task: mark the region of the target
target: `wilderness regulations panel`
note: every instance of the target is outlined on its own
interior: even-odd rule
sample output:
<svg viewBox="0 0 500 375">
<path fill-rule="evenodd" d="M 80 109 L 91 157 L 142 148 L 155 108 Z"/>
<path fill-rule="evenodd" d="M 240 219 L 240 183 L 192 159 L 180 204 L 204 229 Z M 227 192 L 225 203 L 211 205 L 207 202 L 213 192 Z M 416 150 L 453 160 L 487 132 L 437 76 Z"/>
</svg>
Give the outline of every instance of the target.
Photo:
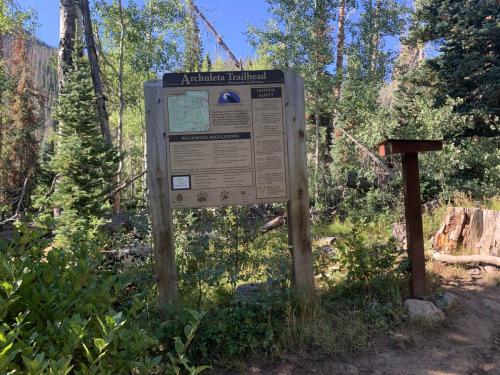
<svg viewBox="0 0 500 375">
<path fill-rule="evenodd" d="M 164 75 L 163 80 L 166 102 L 166 127 L 170 205 L 174 208 L 181 208 L 276 202 L 288 201 L 288 167 L 284 100 L 284 75 L 282 71 L 267 71 L 187 73 L 172 73 Z"/>
</svg>

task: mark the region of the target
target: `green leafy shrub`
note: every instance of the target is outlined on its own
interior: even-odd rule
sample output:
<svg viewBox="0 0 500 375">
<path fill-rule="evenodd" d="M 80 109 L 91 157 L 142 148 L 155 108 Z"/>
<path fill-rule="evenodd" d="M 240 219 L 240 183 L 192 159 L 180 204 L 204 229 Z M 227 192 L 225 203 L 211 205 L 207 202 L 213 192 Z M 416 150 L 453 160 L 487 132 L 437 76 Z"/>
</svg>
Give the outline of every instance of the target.
<svg viewBox="0 0 500 375">
<path fill-rule="evenodd" d="M 381 238 L 381 234 L 374 234 L 374 238 L 368 239 L 361 232 L 360 227 L 364 226 L 363 222 L 354 224 L 352 232 L 342 238 L 335 244 L 337 261 L 343 271 L 345 271 L 347 281 L 368 287 L 372 287 L 379 280 L 391 277 L 397 274 L 397 261 L 399 253 L 395 242 L 392 238 L 384 242 L 380 242 Z"/>
<path fill-rule="evenodd" d="M 178 374 L 182 368 L 192 374 L 204 370 L 191 365 L 186 356 L 186 351 L 202 316 L 192 316 L 185 329 L 185 339 L 174 337 L 169 339 L 176 347 L 171 353 L 163 349 L 152 328 L 161 324 L 155 319 L 146 320 L 142 314 L 144 300 L 137 299 L 123 311 L 117 311 L 112 307 L 116 305 L 116 296 L 123 287 L 116 276 L 100 269 L 100 255 L 93 240 L 83 237 L 70 248 L 62 249 L 48 247 L 42 230 L 21 228 L 14 235 L 13 241 L 0 243 L 0 372 L 19 371 L 25 373 L 58 373 L 113 374 L 137 372 L 146 373 L 156 371 Z"/>
</svg>

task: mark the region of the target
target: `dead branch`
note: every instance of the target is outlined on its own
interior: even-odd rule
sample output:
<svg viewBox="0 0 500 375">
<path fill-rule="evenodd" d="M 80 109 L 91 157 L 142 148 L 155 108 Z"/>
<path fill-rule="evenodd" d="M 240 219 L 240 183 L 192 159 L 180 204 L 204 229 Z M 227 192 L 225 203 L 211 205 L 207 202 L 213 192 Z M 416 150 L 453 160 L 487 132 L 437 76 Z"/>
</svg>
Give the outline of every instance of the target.
<svg viewBox="0 0 500 375">
<path fill-rule="evenodd" d="M 30 175 L 31 177 L 32 170 L 30 169 L 24 181 L 21 195 L 15 211 L 15 215 L 13 216 L 19 216 L 22 205 L 26 192 L 27 185 Z"/>
<path fill-rule="evenodd" d="M 363 154 L 368 156 L 377 166 L 384 170 L 388 175 L 392 175 L 392 171 L 373 153 L 367 148 L 363 145 L 351 135 L 344 129 L 340 127 L 335 127 L 336 130 L 340 130 L 343 134 L 353 142 L 358 149 L 360 149 Z"/>
<path fill-rule="evenodd" d="M 123 184 L 116 188 L 114 190 L 104 197 L 101 199 L 104 201 L 111 198 L 116 194 L 118 193 L 143 176 L 147 171 L 148 170 L 144 170 L 137 175 L 130 179 L 125 180 Z"/>
<path fill-rule="evenodd" d="M 243 67 L 241 63 L 232 52 L 222 38 L 220 34 L 216 31 L 214 27 L 208 20 L 195 4 L 193 1 L 192 8 L 196 13 L 204 22 L 207 26 L 209 30 L 213 33 L 218 44 L 227 52 L 231 59 L 235 64 L 235 65 L 238 69 L 243 70 Z"/>
<path fill-rule="evenodd" d="M 493 265 L 499 267 L 500 267 L 500 257 L 493 256 L 487 255 L 467 255 L 457 256 L 444 254 L 437 252 L 433 252 L 433 258 L 438 261 L 445 263 L 456 264 L 476 264 L 476 263 Z"/>
<path fill-rule="evenodd" d="M 63 175 L 59 173 L 60 174 L 56 174 L 56 175 L 52 181 L 51 186 L 47 192 L 44 196 L 45 197 L 46 197 L 50 196 L 53 192 L 57 183 L 58 179 Z"/>
</svg>

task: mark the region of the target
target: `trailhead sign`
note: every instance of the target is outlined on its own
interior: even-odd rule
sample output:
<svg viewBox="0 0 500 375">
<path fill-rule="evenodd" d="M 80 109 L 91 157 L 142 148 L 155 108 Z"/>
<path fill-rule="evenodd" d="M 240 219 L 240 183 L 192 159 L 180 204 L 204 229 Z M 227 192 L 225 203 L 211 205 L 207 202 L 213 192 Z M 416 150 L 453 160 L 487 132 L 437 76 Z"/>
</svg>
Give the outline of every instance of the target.
<svg viewBox="0 0 500 375">
<path fill-rule="evenodd" d="M 163 78 L 167 159 L 168 191 L 169 203 L 172 208 L 189 208 L 275 202 L 285 202 L 289 200 L 288 158 L 284 95 L 285 87 L 284 72 L 277 70 L 262 71 L 213 72 L 193 73 L 166 73 Z"/>
<path fill-rule="evenodd" d="M 155 272 L 158 288 L 158 299 L 163 318 L 168 304 L 178 303 L 177 270 L 175 259 L 175 229 L 172 217 L 172 208 L 191 208 L 211 206 L 246 205 L 258 203 L 287 202 L 287 220 L 289 247 L 292 258 L 292 282 L 298 297 L 310 302 L 314 300 L 314 278 L 311 243 L 311 227 L 309 205 L 305 114 L 304 81 L 292 68 L 284 72 L 276 70 L 190 73 L 166 73 L 161 81 L 149 81 L 144 84 L 145 102 L 148 193 L 150 204 Z"/>
</svg>

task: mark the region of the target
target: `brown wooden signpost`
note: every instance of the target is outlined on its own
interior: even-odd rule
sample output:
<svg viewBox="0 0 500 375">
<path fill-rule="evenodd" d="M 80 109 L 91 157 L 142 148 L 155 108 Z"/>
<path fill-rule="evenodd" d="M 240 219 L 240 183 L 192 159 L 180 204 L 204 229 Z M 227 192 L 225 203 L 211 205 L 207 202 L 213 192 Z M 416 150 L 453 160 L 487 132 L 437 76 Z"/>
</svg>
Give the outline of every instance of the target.
<svg viewBox="0 0 500 375">
<path fill-rule="evenodd" d="M 288 202 L 288 216 L 289 245 L 292 255 L 292 276 L 296 292 L 307 299 L 311 299 L 314 293 L 314 282 L 311 245 L 305 127 L 304 80 L 293 71 L 257 71 L 181 73 L 165 74 L 162 81 L 146 82 L 144 88 L 145 94 L 147 147 L 147 172 L 153 236 L 155 269 L 158 286 L 159 303 L 161 307 L 178 301 L 174 238 L 171 209 L 276 202 Z"/>
<path fill-rule="evenodd" d="M 425 266 L 424 243 L 422 221 L 422 210 L 419 175 L 418 156 L 418 152 L 433 151 L 437 151 L 442 149 L 442 141 L 426 140 L 387 140 L 379 145 L 379 152 L 381 156 L 386 156 L 392 154 L 402 154 L 405 214 L 407 243 L 408 254 L 410 261 L 410 269 L 411 273 L 410 286 L 410 293 L 412 298 L 418 298 L 426 293 L 426 275 Z"/>
</svg>

